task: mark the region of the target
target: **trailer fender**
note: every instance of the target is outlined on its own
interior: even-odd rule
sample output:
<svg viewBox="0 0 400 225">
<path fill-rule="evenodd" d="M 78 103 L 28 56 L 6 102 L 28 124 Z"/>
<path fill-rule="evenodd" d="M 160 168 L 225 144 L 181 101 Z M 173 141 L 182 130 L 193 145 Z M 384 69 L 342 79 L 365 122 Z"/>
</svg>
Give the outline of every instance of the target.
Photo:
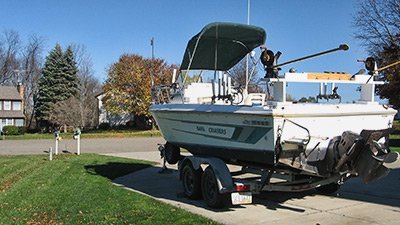
<svg viewBox="0 0 400 225">
<path fill-rule="evenodd" d="M 182 176 L 182 169 L 187 163 L 191 163 L 193 167 L 195 170 L 200 169 L 201 165 L 203 164 L 211 166 L 214 172 L 218 185 L 220 194 L 221 193 L 227 193 L 232 192 L 235 190 L 235 186 L 231 175 L 229 170 L 224 161 L 218 158 L 206 156 L 186 156 L 179 165 L 179 177 L 181 180 Z"/>
</svg>

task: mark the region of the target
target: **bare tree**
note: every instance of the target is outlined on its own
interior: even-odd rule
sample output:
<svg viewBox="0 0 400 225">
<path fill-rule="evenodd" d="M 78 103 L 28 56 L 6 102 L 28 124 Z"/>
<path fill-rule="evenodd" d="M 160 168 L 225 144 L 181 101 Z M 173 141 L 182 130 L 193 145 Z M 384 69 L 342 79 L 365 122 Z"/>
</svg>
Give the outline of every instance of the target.
<svg viewBox="0 0 400 225">
<path fill-rule="evenodd" d="M 398 45 L 400 40 L 400 0 L 368 0 L 364 1 L 360 1 L 359 9 L 354 17 L 354 24 L 357 29 L 355 37 L 361 40 L 371 53 L 375 54 L 381 52 L 385 46 L 386 47 L 396 44 Z"/>
<path fill-rule="evenodd" d="M 34 127 L 33 107 L 34 103 L 34 97 L 37 91 L 37 83 L 41 72 L 42 62 L 43 38 L 33 35 L 29 37 L 28 42 L 24 47 L 18 33 L 12 30 L 5 30 L 0 37 L 0 84 L 5 85 L 16 85 L 21 82 L 24 86 L 24 94 L 23 98 L 24 102 L 24 112 L 26 116 L 26 127 Z"/>
<path fill-rule="evenodd" d="M 28 43 L 25 47 L 22 53 L 21 62 L 22 72 L 21 74 L 22 76 L 20 81 L 24 84 L 24 111 L 26 118 L 26 125 L 29 129 L 35 127 L 34 114 L 35 114 L 34 109 L 35 98 L 37 94 L 38 90 L 38 82 L 41 73 L 43 61 L 42 55 L 44 39 L 33 34 L 29 39 Z"/>
<path fill-rule="evenodd" d="M 92 63 L 88 60 L 83 60 L 80 67 L 79 75 L 81 86 L 80 88 L 81 92 L 80 96 L 81 112 L 81 119 L 82 119 L 81 123 L 83 127 L 96 127 L 98 119 L 97 110 L 97 99 L 94 97 L 101 92 L 101 87 L 100 83 L 97 78 L 94 77 L 94 72 L 92 68 Z"/>
<path fill-rule="evenodd" d="M 0 38 L 0 84 L 10 85 L 15 83 L 15 70 L 19 69 L 18 54 L 17 56 L 20 46 L 20 40 L 19 35 L 16 31 L 10 30 L 5 30 Z"/>
<path fill-rule="evenodd" d="M 94 75 L 92 59 L 88 53 L 85 46 L 80 44 L 72 44 L 71 47 L 72 47 L 77 64 L 79 70 L 78 74 L 80 81 L 80 101 L 81 123 L 80 127 L 95 127 L 97 124 L 97 99 L 94 97 L 101 92 L 101 85 L 98 79 Z"/>
<path fill-rule="evenodd" d="M 355 37 L 361 40 L 372 56 L 376 57 L 380 67 L 387 65 L 400 60 L 400 0 L 368 0 L 364 1 L 360 1 L 359 9 L 354 18 L 354 24 L 357 29 Z M 400 64 L 387 70 L 383 71 L 383 77 L 387 82 L 383 85 L 377 88 L 377 93 L 380 94 L 381 98 L 388 98 L 390 104 L 394 105 L 395 107 L 400 108 L 400 86 L 398 85 L 400 82 Z"/>
<path fill-rule="evenodd" d="M 58 127 L 63 127 L 63 131 L 67 133 L 67 127 L 71 127 L 73 128 L 81 126 L 81 114 L 79 104 L 80 106 L 80 100 L 73 96 L 66 100 L 57 102 L 54 106 L 53 110 L 50 112 L 49 117 L 49 121 L 53 124 Z"/>
<path fill-rule="evenodd" d="M 246 85 L 246 60 L 244 57 L 238 64 L 231 68 L 228 72 L 231 75 L 234 82 L 244 88 Z M 254 70 L 253 69 L 250 65 L 249 67 L 249 71 L 248 73 L 253 76 L 251 76 L 249 81 L 248 90 L 249 93 L 260 92 L 260 88 L 256 85 L 256 81 L 258 78 L 257 70 L 252 71 Z"/>
</svg>

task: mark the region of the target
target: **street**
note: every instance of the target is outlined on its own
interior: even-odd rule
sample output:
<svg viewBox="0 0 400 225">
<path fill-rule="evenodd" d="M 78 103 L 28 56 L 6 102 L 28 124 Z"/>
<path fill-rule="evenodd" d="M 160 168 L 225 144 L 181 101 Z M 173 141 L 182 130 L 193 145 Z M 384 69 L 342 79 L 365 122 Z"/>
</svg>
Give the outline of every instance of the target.
<svg viewBox="0 0 400 225">
<path fill-rule="evenodd" d="M 151 138 L 137 137 L 135 138 L 115 138 L 81 139 L 81 153 L 111 153 L 132 152 L 157 151 L 157 144 L 161 144 L 165 143 L 164 138 Z M 8 155 L 31 154 L 44 154 L 44 152 L 49 150 L 50 147 L 55 148 L 55 140 L 0 140 L 0 155 Z M 76 152 L 76 141 L 70 139 L 66 140 L 64 139 L 59 142 L 59 149 L 62 151 L 67 151 L 72 153 Z"/>
</svg>

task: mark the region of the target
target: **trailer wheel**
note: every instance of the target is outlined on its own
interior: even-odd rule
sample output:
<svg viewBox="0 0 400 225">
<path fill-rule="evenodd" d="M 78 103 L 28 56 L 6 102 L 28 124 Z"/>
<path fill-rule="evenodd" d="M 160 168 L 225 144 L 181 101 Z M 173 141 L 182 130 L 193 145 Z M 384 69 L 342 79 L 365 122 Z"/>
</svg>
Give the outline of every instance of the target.
<svg viewBox="0 0 400 225">
<path fill-rule="evenodd" d="M 321 194 L 327 195 L 332 194 L 338 191 L 338 190 L 340 186 L 338 183 L 332 183 L 330 184 L 324 185 L 316 188 L 317 192 Z"/>
<path fill-rule="evenodd" d="M 180 148 L 168 142 L 165 145 L 165 158 L 168 163 L 172 165 L 177 163 L 180 159 L 181 158 L 180 153 Z"/>
<path fill-rule="evenodd" d="M 201 184 L 202 194 L 205 201 L 208 206 L 212 208 L 221 208 L 227 205 L 229 198 L 228 200 L 229 195 L 227 194 L 223 194 L 219 193 L 219 190 L 216 178 L 213 170 L 211 166 L 208 166 L 204 172 L 201 180 Z"/>
<path fill-rule="evenodd" d="M 203 172 L 200 166 L 199 170 L 195 170 L 190 162 L 184 165 L 182 171 L 182 181 L 184 192 L 184 193 L 188 198 L 193 199 L 200 199 L 201 197 L 201 179 Z"/>
</svg>

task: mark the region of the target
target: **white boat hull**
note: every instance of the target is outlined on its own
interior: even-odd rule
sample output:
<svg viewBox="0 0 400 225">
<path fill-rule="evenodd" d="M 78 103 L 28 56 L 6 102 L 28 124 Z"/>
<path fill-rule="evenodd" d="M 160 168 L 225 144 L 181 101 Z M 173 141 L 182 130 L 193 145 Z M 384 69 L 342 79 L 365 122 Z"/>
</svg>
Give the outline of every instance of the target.
<svg viewBox="0 0 400 225">
<path fill-rule="evenodd" d="M 193 154 L 202 154 L 216 156 L 232 163 L 245 164 L 273 165 L 275 158 L 275 145 L 279 132 L 281 135 L 280 140 L 283 144 L 283 150 L 289 150 L 294 148 L 296 141 L 307 142 L 306 149 L 313 149 L 318 142 L 319 148 L 326 148 L 330 140 L 346 131 L 350 131 L 359 134 L 364 130 L 377 130 L 390 128 L 396 111 L 377 104 L 340 104 L 336 105 L 320 104 L 277 104 L 273 106 L 238 106 L 216 105 L 184 104 L 160 104 L 151 106 L 151 111 L 166 141 L 185 148 Z"/>
</svg>

